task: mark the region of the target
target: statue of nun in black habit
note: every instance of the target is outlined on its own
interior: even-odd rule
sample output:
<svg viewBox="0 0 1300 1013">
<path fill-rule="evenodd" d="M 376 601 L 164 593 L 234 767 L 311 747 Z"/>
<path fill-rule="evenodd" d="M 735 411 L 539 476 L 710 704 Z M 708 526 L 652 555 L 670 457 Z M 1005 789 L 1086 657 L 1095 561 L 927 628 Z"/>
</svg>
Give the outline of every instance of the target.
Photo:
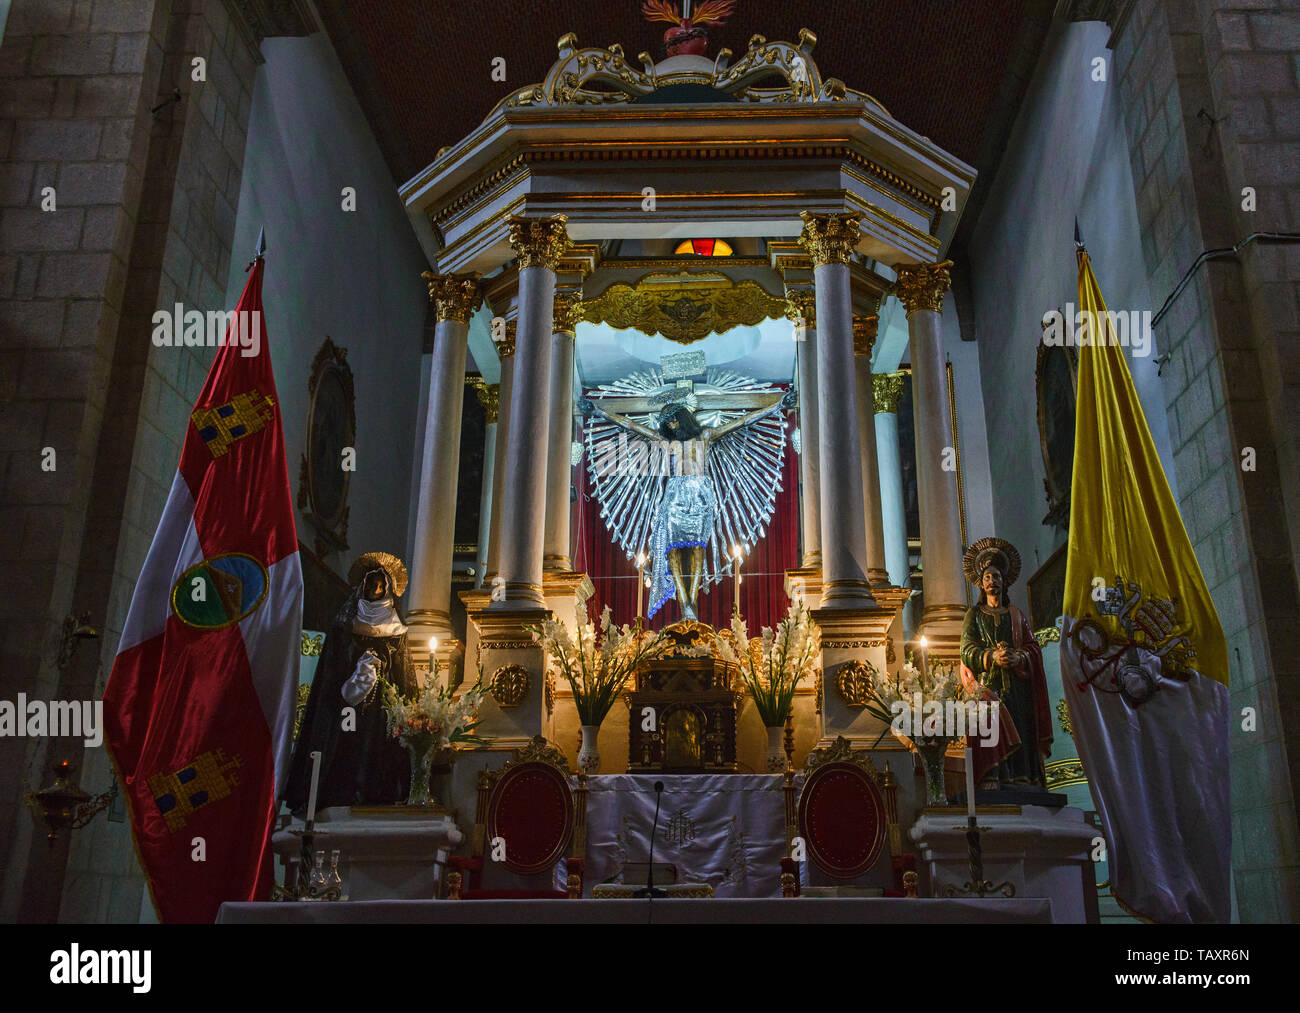
<svg viewBox="0 0 1300 1013">
<path fill-rule="evenodd" d="M 381 679 L 390 682 L 403 696 L 412 697 L 418 692 L 418 681 L 407 643 L 407 628 L 395 604 L 407 586 L 407 572 L 400 558 L 384 552 L 372 552 L 358 558 L 348 573 L 353 589 L 335 617 L 325 639 L 294 750 L 284 797 L 292 812 L 306 809 L 312 772 L 311 751 L 322 752 L 316 811 L 335 806 L 395 804 L 408 796 L 409 760 L 401 745 L 388 734 Z"/>
</svg>

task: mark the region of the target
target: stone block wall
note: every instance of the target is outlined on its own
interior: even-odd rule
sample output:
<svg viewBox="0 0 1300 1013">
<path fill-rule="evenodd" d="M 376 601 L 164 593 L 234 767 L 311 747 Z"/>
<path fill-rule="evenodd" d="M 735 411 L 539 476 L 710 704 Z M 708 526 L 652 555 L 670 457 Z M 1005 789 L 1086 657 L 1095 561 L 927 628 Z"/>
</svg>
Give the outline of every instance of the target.
<svg viewBox="0 0 1300 1013">
<path fill-rule="evenodd" d="M 1300 856 L 1297 852 L 1296 788 L 1300 785 L 1300 711 L 1292 633 L 1300 623 L 1296 575 L 1300 496 L 1295 416 L 1284 407 L 1298 380 L 1296 282 L 1300 277 L 1300 247 L 1255 245 L 1236 257 L 1209 260 L 1199 268 L 1157 329 L 1162 351 L 1170 353 L 1164 383 L 1182 512 L 1227 636 L 1234 715 L 1231 749 L 1234 889 L 1238 916 L 1244 921 L 1294 921 L 1300 918 Z M 1149 285 L 1159 300 L 1172 291 L 1204 250 L 1234 246 L 1255 231 L 1297 231 L 1295 184 L 1300 175 L 1296 114 L 1300 13 L 1258 0 L 1138 0 L 1114 41 L 1115 70 L 1124 110 Z M 1256 731 L 1243 731 L 1241 711 L 1249 706 L 1259 717 Z M 1243 186 L 1255 188 L 1257 210 L 1243 211 Z M 1255 450 L 1255 470 L 1242 469 L 1242 451 Z"/>
<path fill-rule="evenodd" d="M 14 0 L 0 51 L 0 155 L 5 183 L 0 199 L 0 335 L 5 469 L 0 484 L 0 563 L 23 578 L 32 596 L 7 595 L 0 608 L 0 698 L 93 699 L 102 694 L 130 597 L 174 473 L 188 413 L 211 359 L 212 349 L 155 348 L 151 341 L 153 311 L 160 307 L 223 308 L 256 53 L 251 35 L 220 0 Z M 137 920 L 143 887 L 125 824 L 103 819 L 49 848 L 19 803 L 24 790 L 49 783 L 54 762 L 71 759 L 86 790 L 105 791 L 112 776 L 104 749 L 83 750 L 80 740 L 0 740 L 0 850 L 5 868 L 0 920 L 51 921 L 59 916 L 65 866 L 73 883 L 64 917 L 73 920 Z M 55 661 L 63 616 L 84 611 L 100 632 L 99 640 L 80 643 L 72 664 L 61 670 Z M 41 449 L 54 447 L 56 470 L 41 470 Z M 54 187 L 55 211 L 40 210 L 44 187 Z M 204 59 L 205 80 L 194 81 L 194 58 Z M 95 876 L 93 888 L 80 889 L 78 875 Z"/>
</svg>

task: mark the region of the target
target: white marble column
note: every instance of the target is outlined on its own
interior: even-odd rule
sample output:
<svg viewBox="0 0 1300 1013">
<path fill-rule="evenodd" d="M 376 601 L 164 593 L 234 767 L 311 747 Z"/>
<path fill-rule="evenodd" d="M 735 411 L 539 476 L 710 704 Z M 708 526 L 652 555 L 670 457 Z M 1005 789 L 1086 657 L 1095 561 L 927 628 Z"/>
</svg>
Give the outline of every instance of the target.
<svg viewBox="0 0 1300 1013">
<path fill-rule="evenodd" d="M 951 421 L 947 393 L 941 322 L 942 301 L 950 285 L 949 262 L 933 265 L 899 265 L 896 293 L 907 312 L 912 373 L 924 604 L 919 631 L 929 638 L 938 656 L 953 657 L 959 655 L 960 630 L 966 607 L 958 494 L 953 457 Z"/>
<path fill-rule="evenodd" d="M 436 275 L 426 271 L 430 299 L 435 303 L 437 316 L 417 504 L 416 533 L 406 605 L 412 652 L 417 661 L 428 660 L 430 637 L 437 637 L 441 647 L 451 648 L 452 630 L 450 620 L 451 571 L 454 547 L 454 520 L 457 496 L 460 436 L 465 380 L 468 320 L 482 300 L 478 276 Z"/>
<path fill-rule="evenodd" d="M 861 452 L 857 414 L 849 260 L 859 236 L 860 216 L 849 214 L 826 215 L 803 212 L 804 227 L 800 239 L 812 258 L 816 301 L 819 426 L 819 461 L 821 468 L 822 610 L 874 608 L 867 575 L 866 528 L 863 507 Z"/>
<path fill-rule="evenodd" d="M 866 529 L 867 574 L 872 586 L 890 586 L 885 554 L 884 534 L 874 417 L 874 392 L 871 369 L 871 358 L 878 325 L 878 317 L 874 315 L 854 319 L 854 357 L 857 403 L 857 418 L 861 456 L 862 480 Z"/>
<path fill-rule="evenodd" d="M 505 477 L 499 542 L 500 572 L 505 582 L 505 600 L 492 602 L 491 608 L 516 609 L 545 609 L 542 581 L 549 413 L 551 345 L 557 262 L 569 245 L 564 216 L 558 215 L 548 219 L 514 218 L 509 221 L 510 240 L 519 260 L 519 294 L 515 362 L 505 458 Z"/>
<path fill-rule="evenodd" d="M 506 337 L 497 346 L 501 367 L 499 387 L 499 416 L 495 440 L 491 508 L 487 560 L 484 576 L 485 586 L 490 586 L 491 579 L 499 574 L 500 537 L 505 477 L 505 459 L 513 386 L 516 327 L 514 320 L 506 323 Z"/>
<path fill-rule="evenodd" d="M 573 380 L 575 331 L 581 310 L 580 300 L 571 295 L 563 294 L 555 297 L 553 315 L 549 396 L 550 414 L 548 433 L 547 467 L 543 569 L 548 572 L 568 572 L 572 570 L 570 551 L 571 507 L 570 495 L 572 474 L 571 453 L 573 430 Z"/>
<path fill-rule="evenodd" d="M 901 459 L 898 428 L 898 407 L 903 388 L 903 372 L 873 375 L 875 422 L 885 553 L 885 565 L 892 585 L 908 587 L 910 571 Z"/>
<path fill-rule="evenodd" d="M 495 461 L 500 395 L 500 384 L 485 384 L 480 380 L 474 388 L 485 413 L 485 429 L 482 485 L 479 515 L 478 547 L 476 558 L 476 585 L 481 586 L 485 579 L 491 532 L 491 520 L 494 497 Z"/>
<path fill-rule="evenodd" d="M 816 302 L 814 291 L 804 289 L 787 292 L 788 316 L 803 328 L 797 335 L 797 357 L 799 373 L 799 405 L 802 561 L 803 568 L 820 568 L 822 563 L 821 542 L 821 511 L 819 453 L 819 405 L 817 375 Z"/>
</svg>

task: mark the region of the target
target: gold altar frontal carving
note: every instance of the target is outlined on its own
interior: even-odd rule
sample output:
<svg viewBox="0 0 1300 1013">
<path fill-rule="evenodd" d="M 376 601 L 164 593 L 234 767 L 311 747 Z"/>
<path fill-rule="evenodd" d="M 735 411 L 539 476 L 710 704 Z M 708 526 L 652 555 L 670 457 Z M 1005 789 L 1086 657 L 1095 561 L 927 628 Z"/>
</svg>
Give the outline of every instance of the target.
<svg viewBox="0 0 1300 1013">
<path fill-rule="evenodd" d="M 736 771 L 736 722 L 740 694 L 732 688 L 738 670 L 710 654 L 700 656 L 716 636 L 730 636 L 730 631 L 716 632 L 705 624 L 687 620 L 665 627 L 664 631 L 675 643 L 668 653 L 637 671 L 635 688 L 625 696 L 630 709 L 629 722 L 628 773 L 712 773 Z"/>
</svg>

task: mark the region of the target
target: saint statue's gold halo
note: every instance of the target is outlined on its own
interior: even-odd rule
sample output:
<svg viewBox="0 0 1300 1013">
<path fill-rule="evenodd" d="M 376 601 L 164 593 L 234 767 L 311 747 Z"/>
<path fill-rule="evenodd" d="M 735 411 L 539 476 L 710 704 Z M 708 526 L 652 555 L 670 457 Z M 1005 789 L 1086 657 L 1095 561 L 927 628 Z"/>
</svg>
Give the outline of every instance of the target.
<svg viewBox="0 0 1300 1013">
<path fill-rule="evenodd" d="M 984 570 L 991 566 L 998 570 L 1003 578 L 1004 590 L 1010 587 L 1018 577 L 1021 567 L 1021 560 L 1018 552 L 1011 543 L 996 537 L 985 537 L 971 544 L 967 549 L 963 558 L 963 568 L 966 577 L 971 584 L 979 586 Z"/>
<path fill-rule="evenodd" d="M 401 559 L 394 555 L 384 552 L 371 552 L 362 555 L 353 563 L 349 571 L 349 583 L 355 587 L 364 577 L 367 572 L 380 567 L 387 572 L 392 581 L 394 597 L 400 597 L 405 591 L 408 581 L 407 571 Z"/>
</svg>

